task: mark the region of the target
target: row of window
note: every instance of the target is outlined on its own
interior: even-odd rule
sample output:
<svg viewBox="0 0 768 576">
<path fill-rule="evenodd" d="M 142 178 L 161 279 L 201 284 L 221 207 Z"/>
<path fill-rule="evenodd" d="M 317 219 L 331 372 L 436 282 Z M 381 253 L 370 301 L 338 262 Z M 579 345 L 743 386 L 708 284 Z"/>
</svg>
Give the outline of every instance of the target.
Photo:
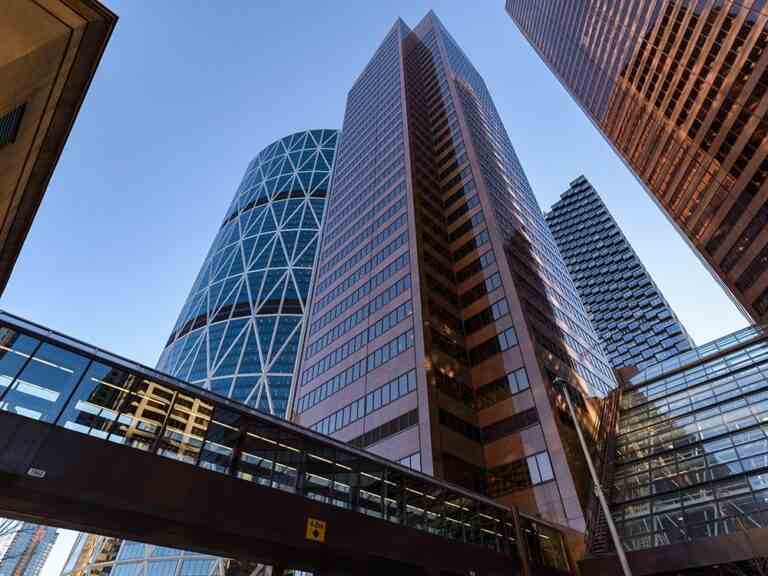
<svg viewBox="0 0 768 576">
<path fill-rule="evenodd" d="M 495 258 L 493 250 L 490 249 L 485 252 L 477 259 L 460 270 L 456 274 L 456 282 L 461 283 L 473 276 L 493 263 L 495 263 Z"/>
<path fill-rule="evenodd" d="M 326 270 L 340 262 L 354 250 L 362 244 L 368 241 L 375 230 L 389 220 L 405 206 L 405 196 L 401 195 L 400 199 L 393 203 L 370 224 L 358 233 L 351 239 L 346 235 L 340 237 L 332 245 L 323 245 L 323 263 L 322 270 Z M 334 252 L 343 245 L 345 245 L 338 252 Z M 329 258 L 332 253 L 334 255 Z"/>
<path fill-rule="evenodd" d="M 400 189 L 405 188 L 403 183 L 397 188 L 393 189 L 388 195 L 379 200 L 371 207 L 371 203 L 378 198 L 365 194 L 356 195 L 352 197 L 352 202 L 348 203 L 344 208 L 344 217 L 337 222 L 334 218 L 333 227 L 329 227 L 327 233 L 327 237 L 329 241 L 348 228 L 351 223 L 364 214 L 362 218 L 356 222 L 357 227 L 371 219 L 373 215 L 377 211 L 394 197 Z M 399 143 L 402 138 L 392 139 L 390 144 Z M 379 190 L 383 192 L 383 188 Z"/>
<path fill-rule="evenodd" d="M 506 374 L 503 378 L 498 379 L 476 388 L 474 401 L 476 409 L 480 410 L 491 406 L 525 390 L 529 389 L 530 386 L 527 374 L 526 369 L 522 367 Z"/>
<path fill-rule="evenodd" d="M 411 370 L 369 392 L 364 396 L 350 403 L 310 426 L 312 430 L 328 435 L 332 434 L 404 396 L 416 390 L 416 375 L 415 370 Z"/>
<path fill-rule="evenodd" d="M 466 308 L 467 307 L 478 299 L 495 290 L 501 286 L 501 281 L 499 273 L 495 273 L 474 286 L 465 292 L 461 294 L 460 299 L 462 307 Z"/>
<path fill-rule="evenodd" d="M 356 448 L 363 449 L 395 435 L 418 424 L 418 409 L 414 409 L 379 426 L 349 441 L 348 444 Z"/>
<path fill-rule="evenodd" d="M 388 342 L 379 348 L 351 366 L 325 382 L 319 386 L 320 391 L 315 398 L 309 394 L 304 397 L 309 407 L 350 385 L 384 363 L 402 353 L 413 346 L 414 338 L 413 330 L 411 329 Z M 299 412 L 309 409 L 299 404 Z"/>
<path fill-rule="evenodd" d="M 408 253 L 406 252 L 369 279 L 366 283 L 362 285 L 339 303 L 312 323 L 311 332 L 313 334 L 337 318 L 358 302 L 368 295 L 377 287 L 383 283 L 401 269 L 408 266 L 410 262 Z"/>
<path fill-rule="evenodd" d="M 309 345 L 305 354 L 305 358 L 310 358 L 321 351 L 326 347 L 372 315 L 384 306 L 411 287 L 411 279 L 410 274 L 404 276 L 388 287 L 365 305 L 358 309 L 351 315 L 347 317 Z"/>
<path fill-rule="evenodd" d="M 624 434 L 655 424 L 659 421 L 684 415 L 688 413 L 716 406 L 723 403 L 732 398 L 768 387 L 768 368 L 764 365 L 752 366 L 735 374 L 729 374 L 724 377 L 707 382 L 705 386 L 696 386 L 673 395 L 654 401 L 622 414 L 620 432 Z"/>
<path fill-rule="evenodd" d="M 505 419 L 485 427 L 480 428 L 453 414 L 442 409 L 439 412 L 439 421 L 441 425 L 477 443 L 488 444 L 538 423 L 538 413 L 535 407 L 516 413 Z"/>
<path fill-rule="evenodd" d="M 488 471 L 487 478 L 487 492 L 490 497 L 494 498 L 555 479 L 548 452 L 543 451 L 511 463 L 496 467 Z"/>
<path fill-rule="evenodd" d="M 455 251 L 454 251 L 452 255 L 454 262 L 458 262 L 465 256 L 481 246 L 489 242 L 489 236 L 487 230 L 484 229 L 475 236 L 469 240 Z"/>
<path fill-rule="evenodd" d="M 321 310 L 333 300 L 342 294 L 352 286 L 366 276 L 373 270 L 403 246 L 407 244 L 408 236 L 407 230 L 385 246 L 370 259 L 361 265 L 358 269 L 344 277 L 345 278 L 324 296 L 316 300 L 315 310 Z"/>
<path fill-rule="evenodd" d="M 396 230 L 406 222 L 407 217 L 404 213 L 383 230 L 377 234 L 359 250 L 352 255 L 345 259 L 343 265 L 337 268 L 320 282 L 316 284 L 315 293 L 320 294 L 326 290 L 330 285 L 347 272 L 361 260 L 369 254 L 385 240 L 395 233 Z"/>
<path fill-rule="evenodd" d="M 351 229 L 359 228 L 360 225 L 370 220 L 381 210 L 386 206 L 390 204 L 393 200 L 402 198 L 405 193 L 405 183 L 403 181 L 384 196 L 380 198 L 371 207 L 370 203 L 373 199 L 363 195 L 359 198 L 362 203 L 363 199 L 367 201 L 359 208 L 368 210 L 363 217 L 357 223 L 357 227 Z M 333 264 L 331 261 L 318 268 L 318 274 L 321 276 L 327 272 Z M 339 231 L 345 231 L 349 228 L 339 226 Z M 330 241 L 334 236 L 329 235 L 326 241 Z"/>
<path fill-rule="evenodd" d="M 464 331 L 465 335 L 469 335 L 488 325 L 509 313 L 509 307 L 506 298 L 501 298 L 489 307 L 485 309 L 464 321 Z"/>
<path fill-rule="evenodd" d="M 470 218 L 453 230 L 449 235 L 450 242 L 454 242 L 470 231 L 475 227 L 479 226 L 485 222 L 482 211 L 478 211 Z"/>
<path fill-rule="evenodd" d="M 301 381 L 302 386 L 306 385 L 309 381 L 319 376 L 332 368 L 377 338 L 396 326 L 412 314 L 412 303 L 410 299 L 387 314 L 364 330 L 349 339 L 308 368 L 303 371 Z"/>
<path fill-rule="evenodd" d="M 514 328 L 510 327 L 497 335 L 470 349 L 468 353 L 469 361 L 472 366 L 476 366 L 496 354 L 504 351 L 518 345 L 518 339 Z"/>
</svg>

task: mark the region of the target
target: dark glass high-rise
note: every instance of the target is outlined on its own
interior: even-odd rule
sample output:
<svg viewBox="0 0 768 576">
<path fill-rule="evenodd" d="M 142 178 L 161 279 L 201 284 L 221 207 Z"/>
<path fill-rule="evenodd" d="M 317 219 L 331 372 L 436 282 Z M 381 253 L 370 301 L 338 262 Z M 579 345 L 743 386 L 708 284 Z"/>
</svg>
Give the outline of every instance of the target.
<svg viewBox="0 0 768 576">
<path fill-rule="evenodd" d="M 545 217 L 610 362 L 616 369 L 627 366 L 643 369 L 649 365 L 689 350 L 694 347 L 693 342 L 594 188 L 583 175 L 574 180 Z"/>
</svg>

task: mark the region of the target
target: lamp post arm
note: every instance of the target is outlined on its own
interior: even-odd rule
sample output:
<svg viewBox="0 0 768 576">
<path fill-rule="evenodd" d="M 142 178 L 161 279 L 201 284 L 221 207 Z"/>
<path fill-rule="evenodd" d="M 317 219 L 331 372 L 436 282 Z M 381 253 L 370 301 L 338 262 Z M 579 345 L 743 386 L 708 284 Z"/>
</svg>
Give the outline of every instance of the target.
<svg viewBox="0 0 768 576">
<path fill-rule="evenodd" d="M 567 404 L 569 412 L 574 423 L 577 434 L 593 483 L 595 492 L 597 496 L 607 522 L 608 526 L 624 575 L 625 576 L 632 576 L 632 573 L 606 499 L 579 423 L 568 391 L 568 382 L 562 378 L 555 378 L 553 383 L 561 389 Z"/>
</svg>

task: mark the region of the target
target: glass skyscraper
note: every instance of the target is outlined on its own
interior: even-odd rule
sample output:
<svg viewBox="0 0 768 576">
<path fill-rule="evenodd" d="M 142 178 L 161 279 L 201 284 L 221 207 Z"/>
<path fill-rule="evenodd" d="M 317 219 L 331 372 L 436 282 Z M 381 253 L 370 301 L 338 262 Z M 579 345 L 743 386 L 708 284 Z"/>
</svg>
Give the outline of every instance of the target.
<svg viewBox="0 0 768 576">
<path fill-rule="evenodd" d="M 281 416 L 285 415 L 299 342 L 302 321 L 309 295 L 310 283 L 338 137 L 336 130 L 311 130 L 290 135 L 267 146 L 250 163 L 158 363 L 159 370 L 266 412 Z"/>
<path fill-rule="evenodd" d="M 44 565 L 57 538 L 57 531 L 54 527 L 40 526 L 24 522 L 13 523 L 9 521 L 3 521 L 4 527 L 8 527 L 7 532 L 0 536 L 0 576 L 38 576 Z"/>
<path fill-rule="evenodd" d="M 768 8 L 763 0 L 610 0 L 506 0 L 506 10 L 533 47 L 648 190 L 652 197 L 729 291 L 743 311 L 757 321 L 768 319 L 768 156 L 766 107 L 768 103 L 768 77 L 764 73 L 768 60 Z"/>
<path fill-rule="evenodd" d="M 579 176 L 552 207 L 546 219 L 578 291 L 613 367 L 633 366 L 642 369 L 652 364 L 693 348 L 692 341 L 596 191 L 584 176 Z"/>
<path fill-rule="evenodd" d="M 551 379 L 556 374 L 566 376 L 587 396 L 602 396 L 615 386 L 614 377 L 482 78 L 436 17 L 430 12 L 414 30 L 397 20 L 349 92 L 339 155 L 335 168 L 293 403 L 293 418 L 301 424 L 456 483 L 577 529 L 584 529 L 583 507 L 589 492 L 573 430 L 552 390 Z"/>
<path fill-rule="evenodd" d="M 339 134 L 337 130 L 311 130 L 293 134 L 268 145 L 250 163 L 158 362 L 158 370 L 271 414 L 285 417 L 298 350 L 302 323 L 309 298 L 313 269 Z M 75 575 L 146 576 L 218 576 L 265 571 L 265 566 L 243 566 L 238 562 L 108 537 L 80 534 L 63 573 Z"/>
<path fill-rule="evenodd" d="M 610 488 L 611 509 L 623 542 L 630 552 L 629 559 L 645 574 L 760 574 L 760 567 L 765 565 L 766 548 L 763 537 L 768 523 L 768 360 L 768 334 L 765 327 L 753 326 L 622 377 L 621 393 L 615 404 L 619 422 L 607 441 L 613 446 L 602 484 Z M 582 567 L 587 574 L 617 573 L 605 563 L 616 559 L 603 555 L 613 549 L 604 529 L 594 529 L 588 546 L 592 556 Z"/>
</svg>

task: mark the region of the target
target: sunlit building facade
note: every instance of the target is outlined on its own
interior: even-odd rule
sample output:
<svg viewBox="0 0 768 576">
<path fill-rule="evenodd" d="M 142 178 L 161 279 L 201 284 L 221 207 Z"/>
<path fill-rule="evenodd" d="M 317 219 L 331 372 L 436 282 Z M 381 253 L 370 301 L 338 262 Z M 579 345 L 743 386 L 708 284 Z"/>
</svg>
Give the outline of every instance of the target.
<svg viewBox="0 0 768 576">
<path fill-rule="evenodd" d="M 632 366 L 642 369 L 652 364 L 693 348 L 693 342 L 594 188 L 583 175 L 574 180 L 545 217 L 558 245 L 578 292 L 613 368 Z"/>
<path fill-rule="evenodd" d="M 665 213 L 726 288 L 743 311 L 758 322 L 768 318 L 768 147 L 765 142 L 768 81 L 768 10 L 763 0 L 689 0 L 677 2 L 670 0 L 550 0 L 507 0 L 505 7 L 519 29 L 639 179 Z"/>
<path fill-rule="evenodd" d="M 569 378 L 588 396 L 602 396 L 615 386 L 613 375 L 481 76 L 432 12 L 413 30 L 398 19 L 349 92 L 339 153 L 334 173 L 294 397 L 292 419 L 305 426 L 462 485 L 576 529 L 584 529 L 583 507 L 588 491 L 571 425 L 558 416 L 559 407 L 549 381 L 557 373 Z"/>
</svg>

